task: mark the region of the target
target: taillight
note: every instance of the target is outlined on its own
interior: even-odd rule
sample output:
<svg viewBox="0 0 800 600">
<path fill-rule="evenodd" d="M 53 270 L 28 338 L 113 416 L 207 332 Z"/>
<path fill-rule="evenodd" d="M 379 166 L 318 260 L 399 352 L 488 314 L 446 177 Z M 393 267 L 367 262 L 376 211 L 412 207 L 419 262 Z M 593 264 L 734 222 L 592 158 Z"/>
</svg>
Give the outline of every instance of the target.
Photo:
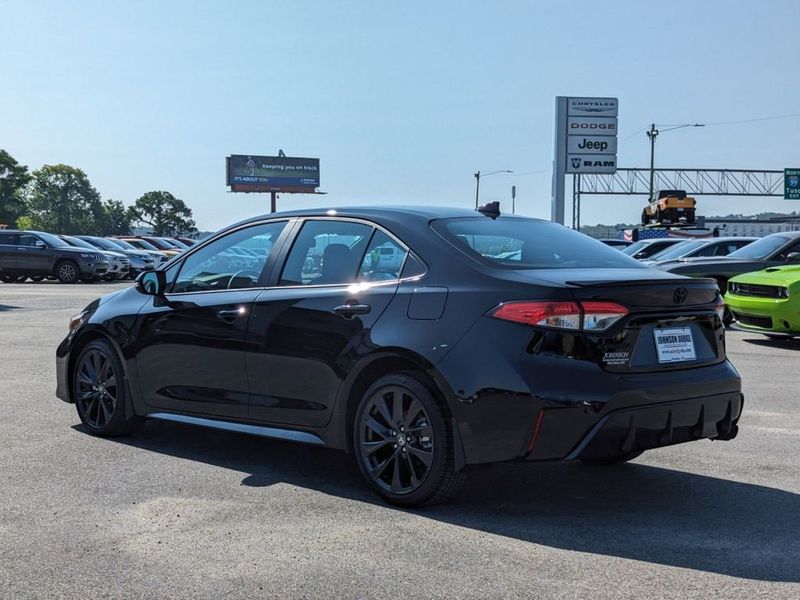
<svg viewBox="0 0 800 600">
<path fill-rule="evenodd" d="M 584 311 L 583 328 L 586 331 L 603 331 L 609 328 L 616 322 L 628 314 L 628 310 L 624 307 L 618 304 L 611 302 L 591 301 L 581 302 Z"/>
<path fill-rule="evenodd" d="M 492 317 L 533 326 L 538 326 L 559 329 L 593 332 L 603 331 L 609 328 L 616 322 L 628 314 L 628 310 L 624 306 L 611 302 L 595 301 L 573 302 L 547 301 L 512 301 L 500 305 L 492 313 Z"/>
<path fill-rule="evenodd" d="M 581 310 L 577 303 L 571 302 L 525 301 L 507 302 L 497 307 L 492 314 L 493 317 L 501 319 L 534 326 L 541 326 L 564 329 L 580 329 L 580 322 Z"/>
<path fill-rule="evenodd" d="M 720 293 L 715 301 L 714 308 L 720 319 L 724 321 L 725 308 L 724 297 Z"/>
</svg>

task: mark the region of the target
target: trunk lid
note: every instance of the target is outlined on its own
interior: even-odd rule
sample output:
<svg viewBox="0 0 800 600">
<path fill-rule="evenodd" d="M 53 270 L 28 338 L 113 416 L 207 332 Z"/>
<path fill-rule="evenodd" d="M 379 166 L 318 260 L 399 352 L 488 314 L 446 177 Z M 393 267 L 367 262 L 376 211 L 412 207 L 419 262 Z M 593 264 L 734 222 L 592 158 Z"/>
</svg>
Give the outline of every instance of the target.
<svg viewBox="0 0 800 600">
<path fill-rule="evenodd" d="M 629 313 L 604 332 L 586 332 L 574 336 L 573 357 L 594 362 L 607 371 L 618 373 L 629 373 L 686 369 L 722 362 L 725 358 L 724 329 L 715 308 L 721 294 L 714 279 L 694 279 L 648 269 L 615 269 L 611 270 L 570 270 L 530 273 L 529 277 L 535 277 L 538 281 L 565 286 L 577 301 L 613 302 L 624 306 Z"/>
</svg>

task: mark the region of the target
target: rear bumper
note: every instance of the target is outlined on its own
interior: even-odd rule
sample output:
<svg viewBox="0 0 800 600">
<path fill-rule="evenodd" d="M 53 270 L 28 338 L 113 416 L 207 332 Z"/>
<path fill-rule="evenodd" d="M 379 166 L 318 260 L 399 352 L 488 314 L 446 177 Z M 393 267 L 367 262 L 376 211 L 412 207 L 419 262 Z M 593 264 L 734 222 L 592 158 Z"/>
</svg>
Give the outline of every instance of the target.
<svg viewBox="0 0 800 600">
<path fill-rule="evenodd" d="M 594 459 L 607 458 L 644 450 L 702 439 L 733 439 L 738 432 L 737 423 L 742 411 L 743 399 L 742 394 L 722 394 L 718 395 L 614 411 L 604 416 L 566 458 L 571 459 Z"/>
</svg>

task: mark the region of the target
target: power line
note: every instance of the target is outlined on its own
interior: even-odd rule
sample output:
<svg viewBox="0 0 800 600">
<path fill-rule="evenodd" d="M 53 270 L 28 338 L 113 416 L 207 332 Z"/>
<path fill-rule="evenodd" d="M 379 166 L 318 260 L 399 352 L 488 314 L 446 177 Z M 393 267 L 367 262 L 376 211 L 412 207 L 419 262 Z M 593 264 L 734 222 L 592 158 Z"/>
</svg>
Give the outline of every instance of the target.
<svg viewBox="0 0 800 600">
<path fill-rule="evenodd" d="M 706 123 L 706 126 L 728 125 L 758 122 L 783 119 L 800 117 L 800 113 L 792 113 L 792 114 L 750 119 L 730 121 L 726 121 L 714 122 Z"/>
</svg>

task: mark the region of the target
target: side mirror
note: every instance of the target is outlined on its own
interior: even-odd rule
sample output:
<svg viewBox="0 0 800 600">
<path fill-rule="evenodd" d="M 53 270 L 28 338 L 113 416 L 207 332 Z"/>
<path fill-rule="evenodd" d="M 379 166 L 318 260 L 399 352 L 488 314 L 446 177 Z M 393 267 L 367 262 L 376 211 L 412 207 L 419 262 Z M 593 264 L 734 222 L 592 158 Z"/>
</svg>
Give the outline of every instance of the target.
<svg viewBox="0 0 800 600">
<path fill-rule="evenodd" d="M 786 257 L 786 263 L 791 264 L 800 264 L 800 252 L 790 252 Z"/>
<path fill-rule="evenodd" d="M 39 248 L 45 248 L 46 246 L 45 242 L 41 240 L 35 240 L 34 245 L 34 247 Z"/>
<path fill-rule="evenodd" d="M 136 278 L 135 283 L 136 288 L 141 294 L 156 296 L 162 296 L 166 290 L 166 275 L 164 271 L 153 270 L 141 272 Z"/>
</svg>

